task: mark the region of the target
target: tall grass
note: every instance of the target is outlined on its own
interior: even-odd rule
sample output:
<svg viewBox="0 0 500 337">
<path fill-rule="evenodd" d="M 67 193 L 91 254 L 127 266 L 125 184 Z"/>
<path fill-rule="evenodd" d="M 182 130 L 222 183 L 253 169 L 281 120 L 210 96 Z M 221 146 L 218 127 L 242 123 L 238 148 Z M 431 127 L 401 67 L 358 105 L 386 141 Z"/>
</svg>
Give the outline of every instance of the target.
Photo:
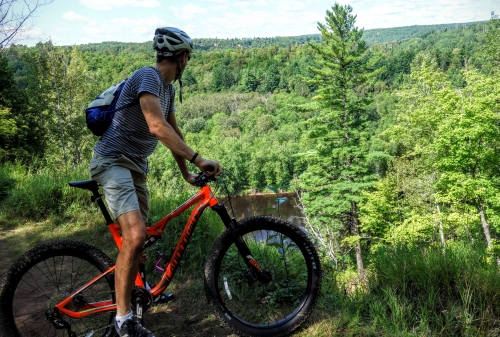
<svg viewBox="0 0 500 337">
<path fill-rule="evenodd" d="M 389 335 L 434 336 L 493 336 L 500 328 L 500 277 L 498 268 L 487 256 L 486 247 L 475 244 L 460 242 L 450 242 L 445 250 L 438 246 L 421 247 L 415 246 L 382 247 L 372 255 L 367 287 L 354 286 L 345 281 L 354 278 L 346 277 L 345 272 L 326 280 L 325 284 L 323 306 L 343 316 L 344 329 L 354 330 L 353 322 L 357 328 L 369 326 L 375 332 Z"/>
<path fill-rule="evenodd" d="M 71 169 L 34 165 L 29 168 L 19 163 L 5 163 L 0 166 L 0 170 L 2 177 L 7 177 L 12 183 L 7 191 L 1 205 L 1 210 L 4 215 L 10 218 L 17 217 L 38 220 L 46 218 L 51 215 L 61 215 L 76 205 L 88 204 L 89 196 L 84 191 L 72 188 L 68 184 L 69 181 L 89 179 L 88 165 L 83 164 Z"/>
</svg>

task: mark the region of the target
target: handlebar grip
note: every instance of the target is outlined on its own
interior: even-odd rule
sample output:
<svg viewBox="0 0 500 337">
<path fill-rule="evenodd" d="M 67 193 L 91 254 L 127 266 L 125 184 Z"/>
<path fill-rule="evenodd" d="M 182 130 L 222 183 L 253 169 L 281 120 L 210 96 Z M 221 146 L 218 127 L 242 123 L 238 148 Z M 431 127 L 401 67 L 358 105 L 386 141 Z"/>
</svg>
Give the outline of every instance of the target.
<svg viewBox="0 0 500 337">
<path fill-rule="evenodd" d="M 207 170 L 205 171 L 212 172 L 216 169 L 211 165 L 206 165 L 205 169 Z"/>
</svg>

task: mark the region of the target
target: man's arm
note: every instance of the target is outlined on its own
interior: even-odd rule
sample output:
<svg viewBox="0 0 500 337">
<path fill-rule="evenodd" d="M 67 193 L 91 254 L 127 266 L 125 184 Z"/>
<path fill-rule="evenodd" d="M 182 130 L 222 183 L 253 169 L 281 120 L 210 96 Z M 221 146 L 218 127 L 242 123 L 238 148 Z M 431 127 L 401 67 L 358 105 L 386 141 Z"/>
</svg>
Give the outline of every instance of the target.
<svg viewBox="0 0 500 337">
<path fill-rule="evenodd" d="M 178 127 L 174 116 L 173 119 L 175 128 L 166 121 L 158 97 L 150 93 L 144 93 L 139 97 L 140 105 L 151 133 L 157 137 L 159 141 L 171 150 L 176 160 L 183 175 L 188 172 L 187 171 L 185 160 L 191 160 L 195 154 L 195 151 L 191 149 L 188 145 L 184 143 L 181 132 Z M 197 166 L 201 171 L 208 175 L 217 175 L 221 173 L 220 167 L 218 162 L 205 159 L 198 155 L 193 164 Z M 208 165 L 214 166 L 214 171 L 208 172 L 205 167 Z"/>
</svg>

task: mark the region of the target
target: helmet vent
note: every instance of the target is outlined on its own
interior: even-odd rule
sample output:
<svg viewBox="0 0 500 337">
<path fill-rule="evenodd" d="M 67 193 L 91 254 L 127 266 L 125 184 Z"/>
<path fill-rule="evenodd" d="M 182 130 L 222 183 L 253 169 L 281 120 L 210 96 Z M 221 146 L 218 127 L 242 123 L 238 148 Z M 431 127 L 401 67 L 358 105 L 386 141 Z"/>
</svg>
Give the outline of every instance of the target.
<svg viewBox="0 0 500 337">
<path fill-rule="evenodd" d="M 191 53 L 194 52 L 193 44 L 191 39 L 186 33 L 181 30 L 177 28 L 171 27 L 163 27 L 156 29 L 154 38 L 153 39 L 153 49 L 165 56 L 167 56 L 164 54 L 175 55 L 185 52 Z"/>
</svg>

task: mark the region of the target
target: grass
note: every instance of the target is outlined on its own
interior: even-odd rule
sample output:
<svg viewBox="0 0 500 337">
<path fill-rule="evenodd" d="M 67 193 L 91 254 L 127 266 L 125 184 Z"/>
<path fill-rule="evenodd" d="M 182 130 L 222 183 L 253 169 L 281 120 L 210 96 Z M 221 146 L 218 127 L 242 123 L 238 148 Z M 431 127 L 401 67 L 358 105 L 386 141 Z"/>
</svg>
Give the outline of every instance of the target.
<svg viewBox="0 0 500 337">
<path fill-rule="evenodd" d="M 324 275 L 322 296 L 315 311 L 304 328 L 296 336 L 445 336 L 500 336 L 500 279 L 497 267 L 488 254 L 486 247 L 465 242 L 449 242 L 445 252 L 438 245 L 383 247 L 367 256 L 369 276 L 366 286 L 355 285 L 355 270 L 337 270 L 326 261 L 323 265 Z M 2 184 L 0 207 L 0 268 L 5 271 L 14 260 L 27 250 L 43 242 L 64 239 L 83 241 L 100 248 L 113 258 L 117 253 L 99 210 L 89 202 L 89 192 L 72 188 L 67 185 L 67 181 L 87 179 L 86 165 L 69 171 L 54 169 L 27 170 L 18 164 L 0 166 L 0 179 Z M 180 336 L 234 336 L 220 326 L 208 305 L 204 294 L 202 273 L 205 259 L 215 239 L 224 228 L 214 213 L 208 209 L 202 217 L 169 290 L 176 293 L 177 300 L 171 304 L 155 307 L 146 315 L 148 326 L 159 335 Z M 172 187 L 181 184 L 174 179 L 168 183 L 154 179 L 150 181 L 152 200 L 151 222 L 155 222 L 195 191 L 191 189 L 179 190 Z M 188 217 L 184 216 L 169 225 L 163 239 L 149 251 L 161 250 L 168 253 L 175 243 Z M 155 258 L 150 258 L 149 275 L 154 278 L 151 266 Z"/>
</svg>

